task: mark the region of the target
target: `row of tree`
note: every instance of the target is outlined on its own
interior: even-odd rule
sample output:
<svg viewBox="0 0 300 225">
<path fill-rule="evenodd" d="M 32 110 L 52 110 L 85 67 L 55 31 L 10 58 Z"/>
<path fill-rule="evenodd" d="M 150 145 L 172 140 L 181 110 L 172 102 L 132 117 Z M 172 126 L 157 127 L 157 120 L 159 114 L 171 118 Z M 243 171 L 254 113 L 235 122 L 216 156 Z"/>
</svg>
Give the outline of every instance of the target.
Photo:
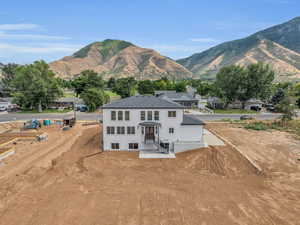
<svg viewBox="0 0 300 225">
<path fill-rule="evenodd" d="M 50 103 L 63 95 L 63 89 L 73 89 L 77 97 L 81 97 L 88 106 L 90 111 L 93 111 L 110 100 L 104 89 L 109 89 L 119 95 L 123 98 L 131 96 L 137 93 L 142 94 L 148 94 L 152 95 L 156 90 L 174 90 L 177 92 L 185 92 L 188 85 L 194 87 L 199 95 L 204 96 L 211 96 L 218 97 L 223 100 L 225 106 L 235 101 L 240 101 L 244 105 L 247 100 L 254 98 L 260 99 L 278 105 L 292 96 L 292 101 L 296 102 L 300 105 L 300 84 L 286 83 L 274 84 L 274 73 L 269 66 L 261 63 L 253 64 L 245 67 L 236 65 L 222 68 L 216 77 L 216 82 L 208 82 L 194 79 L 184 80 L 170 80 L 166 78 L 162 78 L 158 80 L 147 80 L 137 81 L 133 77 L 116 79 L 111 77 L 108 81 L 103 80 L 102 76 L 93 71 L 89 70 L 84 71 L 72 80 L 64 80 L 60 78 L 56 78 L 45 61 L 37 61 L 32 64 L 21 66 L 14 64 L 7 64 L 2 70 L 3 77 L 1 83 L 2 90 L 0 94 L 13 97 L 15 102 L 23 108 L 28 109 L 35 109 L 41 110 L 48 107 Z"/>
</svg>

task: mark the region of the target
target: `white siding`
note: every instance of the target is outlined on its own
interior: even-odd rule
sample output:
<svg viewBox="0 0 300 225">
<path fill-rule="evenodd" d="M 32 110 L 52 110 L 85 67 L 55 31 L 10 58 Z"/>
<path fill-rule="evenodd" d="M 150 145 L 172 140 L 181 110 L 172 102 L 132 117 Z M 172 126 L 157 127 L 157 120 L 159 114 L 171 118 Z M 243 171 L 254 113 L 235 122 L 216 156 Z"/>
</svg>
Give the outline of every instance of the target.
<svg viewBox="0 0 300 225">
<path fill-rule="evenodd" d="M 111 150 L 111 143 L 120 143 L 120 150 L 128 150 L 128 143 L 138 143 L 140 148 L 142 148 L 144 140 L 144 135 L 142 135 L 141 128 L 138 123 L 145 122 L 141 121 L 140 114 L 141 111 L 153 111 L 152 121 L 161 123 L 160 134 L 160 139 L 167 139 L 173 141 L 179 140 L 181 124 L 183 119 L 183 110 L 181 109 L 146 109 L 136 109 L 124 110 L 118 109 L 114 110 L 110 109 L 103 109 L 103 146 L 104 150 Z M 125 126 L 125 134 L 120 135 L 116 134 L 111 135 L 107 134 L 106 126 L 111 126 L 115 127 L 115 133 L 118 126 Z M 122 121 L 118 121 L 118 117 L 116 112 L 116 121 L 111 120 L 111 111 L 123 111 L 124 115 Z M 127 126 L 135 126 L 135 135 L 127 135 Z M 154 121 L 154 111 L 160 111 L 159 121 Z M 176 118 L 172 118 L 168 117 L 168 111 L 176 111 Z M 130 111 L 130 120 L 128 121 L 125 120 L 125 111 Z M 169 128 L 174 128 L 174 134 L 169 134 Z M 146 114 L 146 122 L 147 120 L 147 112 Z"/>
</svg>

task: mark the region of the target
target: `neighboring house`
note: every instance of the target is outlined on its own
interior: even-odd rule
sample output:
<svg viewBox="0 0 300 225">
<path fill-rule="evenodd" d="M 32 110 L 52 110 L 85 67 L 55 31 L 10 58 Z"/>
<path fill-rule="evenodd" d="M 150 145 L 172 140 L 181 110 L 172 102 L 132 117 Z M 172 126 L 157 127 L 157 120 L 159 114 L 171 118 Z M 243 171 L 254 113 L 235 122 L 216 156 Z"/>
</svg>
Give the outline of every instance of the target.
<svg viewBox="0 0 300 225">
<path fill-rule="evenodd" d="M 203 139 L 203 127 L 204 123 L 195 117 L 184 114 L 184 107 L 177 103 L 153 96 L 134 96 L 110 103 L 103 106 L 103 147 L 104 151 L 112 150 L 127 151 L 131 151 L 150 150 L 176 153 L 188 150 L 197 149 L 205 146 Z"/>
<path fill-rule="evenodd" d="M 262 108 L 264 103 L 261 100 L 257 99 L 251 99 L 245 102 L 245 108 L 243 109 L 248 110 L 253 110 L 260 111 Z M 240 101 L 236 101 L 228 105 L 228 108 L 237 109 L 242 109 L 243 107 L 241 102 Z"/>
<path fill-rule="evenodd" d="M 187 87 L 186 85 L 186 93 L 190 95 L 191 96 L 196 96 L 197 91 L 196 88 L 193 87 L 188 85 Z"/>
<path fill-rule="evenodd" d="M 1 108 L 5 108 L 5 110 L 10 110 L 16 107 L 16 105 L 12 103 L 12 98 L 8 97 L 6 98 L 0 98 L 0 106 Z"/>
<path fill-rule="evenodd" d="M 67 108 L 71 109 L 74 107 L 74 103 L 76 107 L 83 105 L 84 105 L 84 103 L 82 99 L 75 97 L 63 97 L 56 100 L 52 103 L 50 107 L 53 108 Z"/>
<path fill-rule="evenodd" d="M 224 108 L 224 104 L 222 100 L 220 98 L 216 97 L 208 97 L 207 100 L 207 106 L 212 109 L 219 109 Z"/>
<path fill-rule="evenodd" d="M 191 108 L 195 107 L 198 108 L 198 104 L 199 100 L 192 95 L 189 94 L 184 92 L 168 91 L 155 91 L 155 96 L 161 98 L 175 102 L 187 108 Z"/>
</svg>

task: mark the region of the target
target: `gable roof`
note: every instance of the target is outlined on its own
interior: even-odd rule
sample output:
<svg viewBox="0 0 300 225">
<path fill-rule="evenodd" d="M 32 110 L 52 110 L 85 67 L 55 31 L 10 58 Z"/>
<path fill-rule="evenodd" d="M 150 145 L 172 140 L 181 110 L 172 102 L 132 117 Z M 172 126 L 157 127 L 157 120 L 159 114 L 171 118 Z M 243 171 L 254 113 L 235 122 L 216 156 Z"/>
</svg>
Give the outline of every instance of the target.
<svg viewBox="0 0 300 225">
<path fill-rule="evenodd" d="M 205 125 L 205 123 L 196 117 L 191 115 L 188 115 L 184 114 L 183 116 L 183 120 L 181 124 L 182 125 Z"/>
<path fill-rule="evenodd" d="M 147 96 L 137 95 L 139 96 L 134 96 L 115 101 L 108 104 L 102 106 L 102 109 L 153 109 L 184 109 L 184 106 L 181 105 L 177 103 L 165 99 L 154 97 L 156 96 Z"/>
<path fill-rule="evenodd" d="M 167 99 L 167 98 L 173 101 L 198 101 L 198 99 L 197 99 L 188 93 L 184 92 L 168 91 L 161 91 L 156 93 L 156 96 Z"/>
</svg>

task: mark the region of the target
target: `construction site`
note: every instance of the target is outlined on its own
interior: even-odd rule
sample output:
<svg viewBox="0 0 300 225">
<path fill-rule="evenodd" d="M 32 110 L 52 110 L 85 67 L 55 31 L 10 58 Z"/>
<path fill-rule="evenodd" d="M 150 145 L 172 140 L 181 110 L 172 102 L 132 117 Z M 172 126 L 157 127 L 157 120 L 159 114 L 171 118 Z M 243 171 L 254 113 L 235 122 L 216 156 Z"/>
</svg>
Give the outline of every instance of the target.
<svg viewBox="0 0 300 225">
<path fill-rule="evenodd" d="M 84 225 L 114 225 L 118 224 L 143 225 L 161 224 L 166 225 L 203 225 L 214 224 L 231 225 L 235 224 L 288 225 L 298 225 L 300 220 L 300 163 L 297 158 L 300 153 L 300 142 L 291 134 L 280 131 L 261 131 L 247 130 L 231 123 L 208 123 L 205 128 L 220 138 L 225 144 L 177 154 L 175 159 L 139 159 L 138 152 L 102 152 L 102 126 L 98 123 L 54 121 L 48 124 L 43 121 L 31 127 L 21 122 L 0 123 L 0 172 L 0 225 L 46 225 L 61 224 Z"/>
</svg>

